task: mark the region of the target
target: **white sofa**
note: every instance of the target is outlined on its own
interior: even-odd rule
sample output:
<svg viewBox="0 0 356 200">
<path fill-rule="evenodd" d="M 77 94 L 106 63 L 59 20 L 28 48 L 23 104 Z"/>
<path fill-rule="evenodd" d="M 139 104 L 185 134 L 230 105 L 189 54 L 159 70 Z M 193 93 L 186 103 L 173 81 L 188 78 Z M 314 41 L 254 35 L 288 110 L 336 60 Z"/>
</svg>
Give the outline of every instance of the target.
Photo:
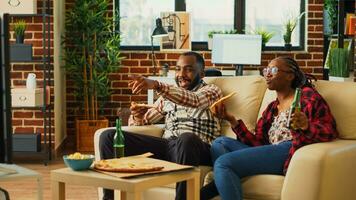
<svg viewBox="0 0 356 200">
<path fill-rule="evenodd" d="M 315 86 L 327 101 L 336 120 L 340 138 L 332 142 L 314 144 L 306 146 L 298 150 L 294 155 L 291 161 L 288 172 L 286 176 L 270 175 L 261 175 L 249 177 L 243 180 L 243 195 L 245 200 L 276 200 L 280 199 L 287 200 L 356 200 L 356 172 L 355 174 L 356 163 L 356 83 L 344 83 L 324 81 L 316 81 Z M 227 108 L 233 113 L 243 119 L 249 129 L 253 130 L 257 120 L 270 101 L 275 100 L 275 92 L 267 90 L 264 79 L 259 76 L 243 76 L 241 77 L 223 77 L 205 78 L 206 82 L 215 84 L 220 87 L 225 95 L 233 91 L 238 92 L 235 96 L 227 102 Z M 152 189 L 144 193 L 144 199 L 163 200 L 174 199 L 175 194 L 174 185 Z M 128 131 L 160 137 L 163 132 L 162 127 L 151 125 L 150 126 L 130 127 L 123 127 Z M 98 140 L 104 128 L 96 132 L 94 140 L 96 159 L 100 159 L 98 148 Z M 235 138 L 235 135 L 227 123 L 223 123 L 222 134 Z M 202 183 L 206 173 L 211 170 L 211 167 L 201 166 Z"/>
</svg>

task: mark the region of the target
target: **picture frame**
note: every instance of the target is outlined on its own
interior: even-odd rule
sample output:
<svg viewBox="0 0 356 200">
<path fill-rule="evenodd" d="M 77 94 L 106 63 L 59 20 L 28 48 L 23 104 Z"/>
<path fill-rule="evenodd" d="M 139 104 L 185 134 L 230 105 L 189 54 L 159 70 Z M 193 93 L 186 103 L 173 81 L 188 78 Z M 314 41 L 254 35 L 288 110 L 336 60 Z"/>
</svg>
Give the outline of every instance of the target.
<svg viewBox="0 0 356 200">
<path fill-rule="evenodd" d="M 190 13 L 186 12 L 161 12 L 160 16 L 161 16 L 163 26 L 168 33 L 168 36 L 166 37 L 161 38 L 161 40 L 160 47 L 161 51 L 186 51 L 191 50 L 191 46 L 190 25 Z"/>
</svg>

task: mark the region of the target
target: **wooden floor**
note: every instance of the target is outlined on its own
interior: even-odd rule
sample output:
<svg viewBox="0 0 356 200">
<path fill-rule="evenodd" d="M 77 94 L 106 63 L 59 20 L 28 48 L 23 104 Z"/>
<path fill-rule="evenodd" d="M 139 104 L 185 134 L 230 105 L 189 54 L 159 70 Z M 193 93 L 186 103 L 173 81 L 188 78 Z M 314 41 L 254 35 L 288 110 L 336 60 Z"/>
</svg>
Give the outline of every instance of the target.
<svg viewBox="0 0 356 200">
<path fill-rule="evenodd" d="M 61 159 L 56 159 L 55 161 L 51 161 L 46 167 L 40 160 L 30 161 L 23 161 L 26 160 L 22 158 L 21 161 L 14 160 L 14 164 L 34 170 L 42 174 L 43 180 L 43 200 L 51 200 L 50 172 L 51 170 L 66 167 Z M 37 198 L 37 185 L 35 180 L 29 180 L 23 181 L 0 182 L 0 186 L 9 192 L 11 200 L 33 200 Z M 66 199 L 75 200 L 98 200 L 97 190 L 96 188 L 71 185 L 66 185 Z"/>
</svg>

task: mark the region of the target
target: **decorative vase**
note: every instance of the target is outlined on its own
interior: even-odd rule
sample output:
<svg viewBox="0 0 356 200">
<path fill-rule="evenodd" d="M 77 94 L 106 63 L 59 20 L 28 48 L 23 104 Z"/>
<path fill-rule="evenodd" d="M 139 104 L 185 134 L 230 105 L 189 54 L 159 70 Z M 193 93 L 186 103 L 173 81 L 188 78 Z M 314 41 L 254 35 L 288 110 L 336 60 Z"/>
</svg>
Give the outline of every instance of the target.
<svg viewBox="0 0 356 200">
<path fill-rule="evenodd" d="M 286 44 L 284 45 L 285 47 L 286 52 L 287 51 L 291 51 L 292 45 L 290 44 Z"/>
<path fill-rule="evenodd" d="M 23 44 L 24 42 L 24 35 L 16 35 L 16 43 L 19 44 Z"/>
<path fill-rule="evenodd" d="M 36 74 L 32 73 L 29 73 L 27 77 L 26 84 L 26 88 L 30 90 L 32 90 L 36 89 Z"/>
</svg>

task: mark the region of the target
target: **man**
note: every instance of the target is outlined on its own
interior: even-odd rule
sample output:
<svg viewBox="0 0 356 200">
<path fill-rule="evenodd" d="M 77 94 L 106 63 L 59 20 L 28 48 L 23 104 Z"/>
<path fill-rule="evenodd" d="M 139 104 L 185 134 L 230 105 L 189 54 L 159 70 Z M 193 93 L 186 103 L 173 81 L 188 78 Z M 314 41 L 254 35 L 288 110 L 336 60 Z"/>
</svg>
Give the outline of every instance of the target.
<svg viewBox="0 0 356 200">
<path fill-rule="evenodd" d="M 186 52 L 181 55 L 177 62 L 175 79 L 178 87 L 169 85 L 140 76 L 133 76 L 129 86 L 132 87 L 132 92 L 136 94 L 144 90 L 151 89 L 155 90 L 160 96 L 156 102 L 154 108 L 146 109 L 148 108 L 136 104 L 132 104 L 129 125 L 144 125 L 156 123 L 165 117 L 165 130 L 162 138 L 155 137 L 126 132 L 124 132 L 125 142 L 125 156 L 141 154 L 147 152 L 152 152 L 156 158 L 187 165 L 211 165 L 210 148 L 210 144 L 216 137 L 220 135 L 220 128 L 219 119 L 213 116 L 209 108 L 213 103 L 222 97 L 222 92 L 217 86 L 210 84 L 206 84 L 202 79 L 204 76 L 204 59 L 200 54 L 193 52 Z M 114 154 L 113 147 L 113 138 L 115 134 L 115 130 L 109 130 L 101 134 L 99 145 L 102 159 L 112 158 Z M 185 182 L 177 183 L 176 195 L 176 199 L 186 199 L 186 186 Z M 104 194 L 104 199 L 113 199 L 113 192 L 105 189 Z"/>
</svg>

